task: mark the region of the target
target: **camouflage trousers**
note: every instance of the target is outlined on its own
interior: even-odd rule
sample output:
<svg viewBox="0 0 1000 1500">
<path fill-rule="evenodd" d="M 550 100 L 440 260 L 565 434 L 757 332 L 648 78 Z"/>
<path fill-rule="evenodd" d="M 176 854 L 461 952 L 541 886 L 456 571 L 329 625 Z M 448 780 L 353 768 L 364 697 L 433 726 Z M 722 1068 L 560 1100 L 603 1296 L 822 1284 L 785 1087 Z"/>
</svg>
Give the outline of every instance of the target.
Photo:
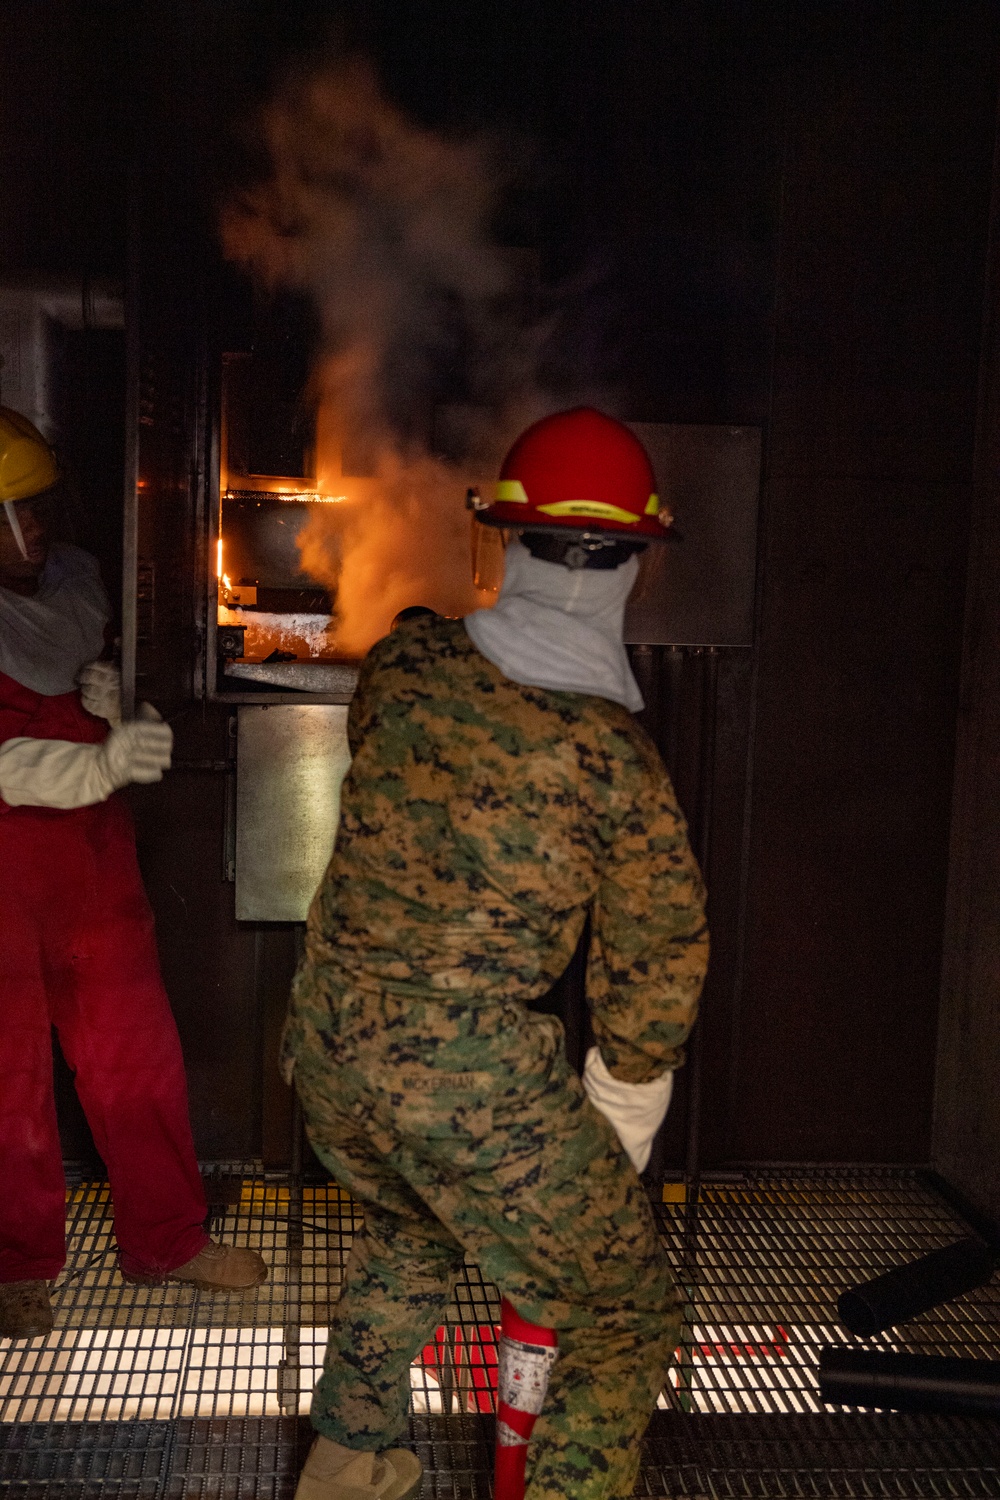
<svg viewBox="0 0 1000 1500">
<path fill-rule="evenodd" d="M 560 1023 L 511 1003 L 466 1007 L 381 994 L 340 993 L 300 977 L 283 1049 L 304 1108 L 310 1141 L 329 1171 L 363 1208 L 364 1228 L 353 1243 L 311 1412 L 314 1428 L 344 1446 L 380 1450 L 405 1440 L 410 1366 L 444 1319 L 467 1252 L 525 1318 L 558 1330 L 559 1354 L 528 1456 L 528 1500 L 605 1500 L 633 1493 L 640 1443 L 680 1337 L 681 1305 L 642 1187 L 610 1126 L 591 1105 L 566 1061 Z"/>
</svg>

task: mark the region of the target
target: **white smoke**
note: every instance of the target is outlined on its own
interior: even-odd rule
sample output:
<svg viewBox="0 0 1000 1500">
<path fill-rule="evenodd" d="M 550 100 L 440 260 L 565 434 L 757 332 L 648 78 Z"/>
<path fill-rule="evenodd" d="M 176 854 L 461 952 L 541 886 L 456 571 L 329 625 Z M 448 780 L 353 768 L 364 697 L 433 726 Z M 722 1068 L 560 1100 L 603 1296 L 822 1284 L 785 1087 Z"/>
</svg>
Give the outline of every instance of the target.
<svg viewBox="0 0 1000 1500">
<path fill-rule="evenodd" d="M 299 538 L 306 570 L 335 590 L 338 647 L 355 655 L 383 633 L 396 609 L 417 602 L 457 615 L 488 601 L 471 586 L 465 481 L 478 476 L 441 462 L 431 454 L 434 406 L 459 369 L 463 399 L 483 412 L 479 448 L 491 461 L 521 426 L 565 402 L 540 389 L 534 372 L 546 329 L 525 316 L 522 266 L 490 237 L 501 182 L 494 155 L 482 140 L 451 140 L 414 123 L 385 98 L 368 63 L 352 58 L 288 80 L 264 111 L 259 124 L 269 170 L 251 189 L 229 197 L 220 216 L 224 250 L 268 288 L 294 288 L 309 295 L 318 312 L 322 345 L 312 384 L 320 409 L 318 475 L 348 497 L 341 505 L 319 507 Z M 354 485 L 340 474 L 339 455 L 347 450 L 364 454 L 359 470 L 370 477 Z"/>
</svg>

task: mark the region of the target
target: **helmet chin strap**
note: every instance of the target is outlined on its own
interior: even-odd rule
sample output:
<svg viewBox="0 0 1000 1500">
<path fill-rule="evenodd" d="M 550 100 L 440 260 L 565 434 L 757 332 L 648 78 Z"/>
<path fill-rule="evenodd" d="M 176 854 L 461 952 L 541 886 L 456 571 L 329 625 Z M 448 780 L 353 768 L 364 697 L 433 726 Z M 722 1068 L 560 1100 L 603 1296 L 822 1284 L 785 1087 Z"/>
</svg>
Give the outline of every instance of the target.
<svg viewBox="0 0 1000 1500">
<path fill-rule="evenodd" d="M 558 564 L 572 571 L 587 569 L 610 571 L 622 565 L 633 555 L 645 551 L 647 543 L 643 540 L 600 533 L 573 532 L 568 535 L 525 528 L 520 534 L 523 543 L 535 558 Z"/>
<path fill-rule="evenodd" d="M 16 512 L 16 506 L 14 501 L 4 501 L 3 505 L 10 526 L 23 559 L 28 560 L 28 553 L 19 519 Z"/>
</svg>

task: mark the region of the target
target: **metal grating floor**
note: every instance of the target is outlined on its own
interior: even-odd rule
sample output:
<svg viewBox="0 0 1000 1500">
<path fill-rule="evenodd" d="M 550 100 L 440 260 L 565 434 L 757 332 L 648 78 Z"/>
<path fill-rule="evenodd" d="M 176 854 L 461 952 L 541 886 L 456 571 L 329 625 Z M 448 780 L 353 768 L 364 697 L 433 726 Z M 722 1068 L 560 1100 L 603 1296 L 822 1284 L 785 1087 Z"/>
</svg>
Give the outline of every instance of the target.
<svg viewBox="0 0 1000 1500">
<path fill-rule="evenodd" d="M 106 1185 L 83 1182 L 68 1194 L 70 1259 L 54 1290 L 57 1330 L 46 1340 L 0 1344 L 0 1486 L 24 1500 L 157 1500 L 183 1496 L 214 1500 L 290 1496 L 310 1438 L 305 1412 L 324 1349 L 326 1326 L 356 1222 L 353 1204 L 333 1184 L 303 1185 L 243 1170 L 231 1204 L 214 1212 L 213 1234 L 261 1249 L 273 1267 L 270 1281 L 249 1297 L 210 1296 L 176 1288 L 130 1288 L 117 1275 Z M 836 1322 L 835 1301 L 842 1288 L 957 1237 L 966 1227 L 914 1172 L 802 1170 L 708 1179 L 695 1206 L 685 1203 L 683 1187 L 667 1188 L 661 1216 L 666 1243 L 689 1300 L 687 1324 L 677 1365 L 649 1430 L 637 1494 L 736 1500 L 777 1497 L 989 1497 L 1000 1500 L 1000 1423 L 830 1410 L 819 1404 L 814 1371 L 822 1344 L 852 1342 Z M 412 1369 L 412 1440 L 426 1463 L 425 1497 L 489 1497 L 497 1294 L 470 1265 L 449 1319 Z M 914 1321 L 902 1338 L 879 1346 L 1000 1358 L 1000 1286 L 992 1286 Z"/>
</svg>

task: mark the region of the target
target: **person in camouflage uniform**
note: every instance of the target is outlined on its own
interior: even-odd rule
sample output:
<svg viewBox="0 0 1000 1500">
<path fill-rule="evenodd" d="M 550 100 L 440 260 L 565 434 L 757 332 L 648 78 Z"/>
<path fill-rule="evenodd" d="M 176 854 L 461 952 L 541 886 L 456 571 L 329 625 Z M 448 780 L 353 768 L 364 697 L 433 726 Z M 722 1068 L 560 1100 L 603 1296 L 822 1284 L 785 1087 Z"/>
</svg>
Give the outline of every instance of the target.
<svg viewBox="0 0 1000 1500">
<path fill-rule="evenodd" d="M 559 1020 L 526 1008 L 555 984 L 575 950 L 588 912 L 593 923 L 586 990 L 601 1056 L 616 1078 L 640 1085 L 679 1065 L 708 961 L 703 886 L 666 771 L 652 742 L 624 707 L 600 696 L 519 685 L 477 649 L 463 623 L 433 617 L 404 623 L 369 652 L 348 714 L 352 765 L 343 787 L 336 849 L 309 913 L 306 954 L 295 979 L 283 1050 L 287 1078 L 294 1075 L 313 1148 L 334 1177 L 364 1208 L 364 1229 L 353 1243 L 311 1414 L 317 1433 L 346 1449 L 381 1454 L 405 1434 L 410 1366 L 443 1320 L 467 1253 L 524 1318 L 558 1330 L 558 1357 L 529 1451 L 529 1500 L 611 1497 L 632 1493 L 641 1438 L 680 1338 L 681 1305 L 644 1190 L 609 1121 L 592 1105 L 567 1059 Z M 321 1495 L 304 1476 L 300 1495 Z"/>
<path fill-rule="evenodd" d="M 404 1431 L 410 1364 L 442 1321 L 467 1250 L 526 1318 L 559 1328 L 560 1355 L 533 1443 L 532 1499 L 626 1494 L 634 1477 L 638 1443 L 680 1337 L 680 1305 L 641 1184 L 607 1120 L 591 1107 L 565 1056 L 559 1022 L 525 1008 L 557 981 L 574 951 L 588 909 L 594 914 L 587 992 L 600 1051 L 615 1075 L 637 1083 L 678 1065 L 705 971 L 706 941 L 701 882 L 667 777 L 654 746 L 624 708 L 605 700 L 517 686 L 480 655 L 459 623 L 435 620 L 404 626 L 369 653 L 350 712 L 351 766 L 335 855 L 310 911 L 306 958 L 297 976 L 285 1045 L 317 1155 L 365 1209 L 365 1232 L 355 1240 L 312 1413 L 315 1429 L 346 1446 L 390 1447 Z"/>
</svg>

